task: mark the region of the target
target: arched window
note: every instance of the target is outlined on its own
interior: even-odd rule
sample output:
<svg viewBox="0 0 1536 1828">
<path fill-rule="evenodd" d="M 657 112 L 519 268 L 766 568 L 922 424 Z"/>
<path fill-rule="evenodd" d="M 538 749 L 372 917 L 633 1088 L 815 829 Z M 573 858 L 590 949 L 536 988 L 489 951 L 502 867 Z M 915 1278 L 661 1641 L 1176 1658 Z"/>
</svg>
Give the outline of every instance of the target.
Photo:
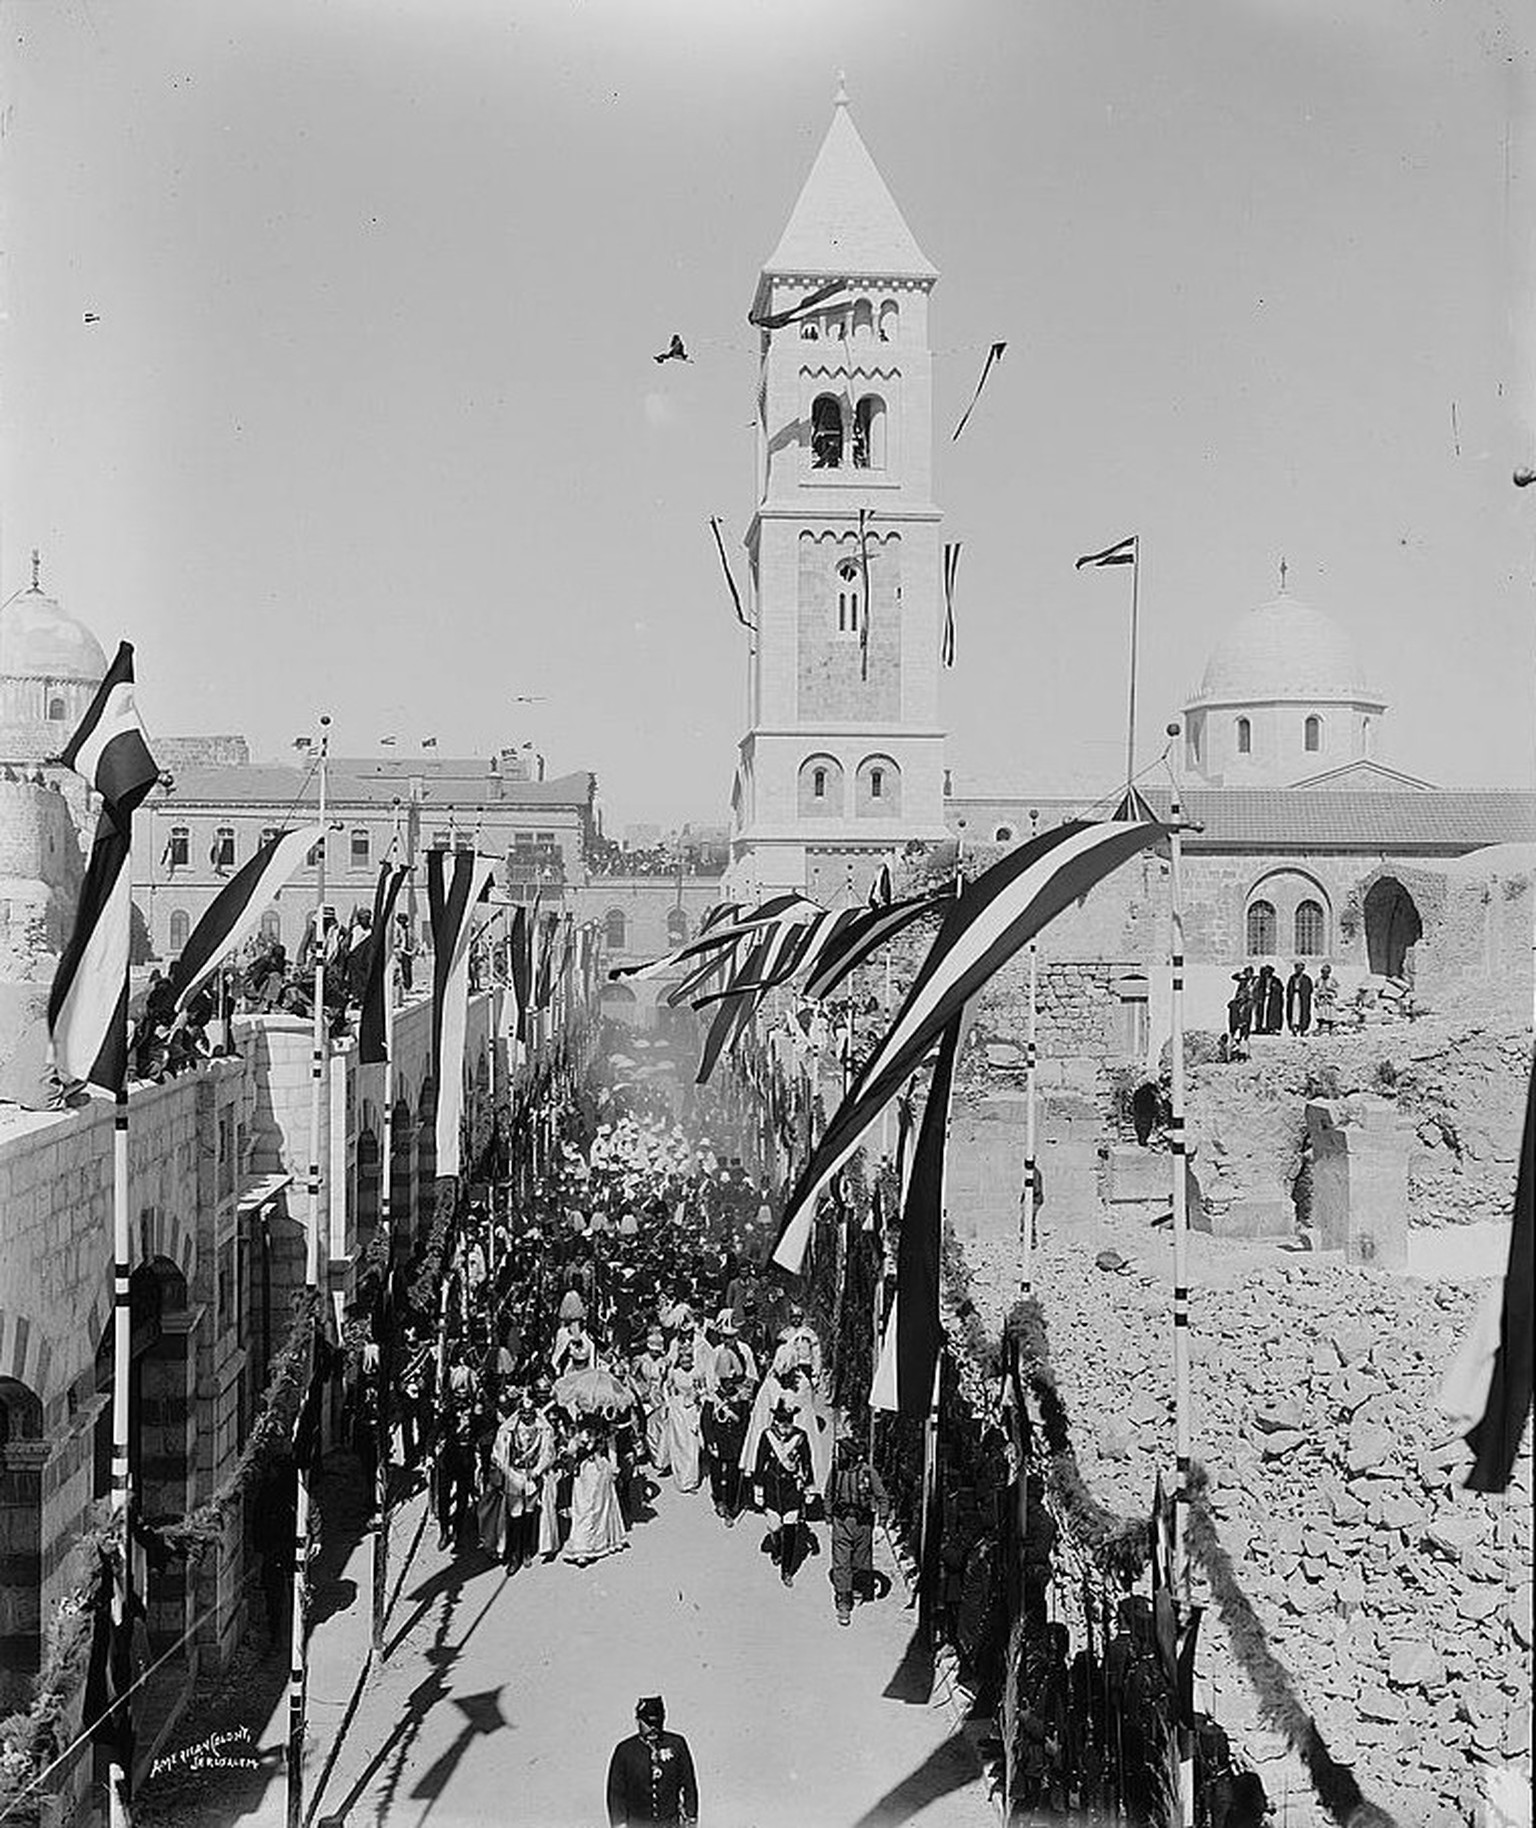
<svg viewBox="0 0 1536 1828">
<path fill-rule="evenodd" d="M 830 339 L 837 340 L 846 340 L 848 329 L 846 313 L 838 313 L 828 319 L 827 332 Z"/>
<path fill-rule="evenodd" d="M 798 776 L 798 810 L 801 817 L 820 819 L 840 817 L 843 811 L 843 772 L 836 759 L 823 753 L 807 757 L 800 765 Z"/>
<path fill-rule="evenodd" d="M 190 932 L 190 916 L 186 910 L 176 909 L 170 913 L 168 932 L 168 946 L 170 953 L 178 955 L 186 945 Z"/>
<path fill-rule="evenodd" d="M 1362 740 L 1362 754 L 1367 756 L 1371 753 L 1372 721 L 1368 716 L 1362 720 L 1361 734 Z"/>
<path fill-rule="evenodd" d="M 899 309 L 895 300 L 886 300 L 880 305 L 878 321 L 878 333 L 880 342 L 890 342 L 895 341 L 899 317 Z"/>
<path fill-rule="evenodd" d="M 819 339 L 819 330 L 817 325 L 814 321 L 806 320 L 801 323 L 800 334 L 802 340 L 815 341 Z"/>
<path fill-rule="evenodd" d="M 1326 950 L 1324 910 L 1316 900 L 1308 899 L 1298 903 L 1294 917 L 1294 952 L 1302 957 L 1319 956 Z"/>
<path fill-rule="evenodd" d="M 609 950 L 620 951 L 624 950 L 627 942 L 627 921 L 623 910 L 615 908 L 608 911 L 604 924 L 605 945 Z"/>
<path fill-rule="evenodd" d="M 900 815 L 901 777 L 899 766 L 891 757 L 877 754 L 860 761 L 857 773 L 856 811 L 862 817 L 892 818 Z"/>
<path fill-rule="evenodd" d="M 189 861 L 190 832 L 188 827 L 181 825 L 171 827 L 166 853 L 165 861 L 169 868 L 186 867 Z"/>
<path fill-rule="evenodd" d="M 886 466 L 886 413 L 884 403 L 878 396 L 871 395 L 860 399 L 855 410 L 853 441 L 853 467 L 884 470 Z"/>
<path fill-rule="evenodd" d="M 1236 748 L 1238 754 L 1246 755 L 1251 752 L 1252 733 L 1250 720 L 1246 717 L 1239 717 L 1236 721 Z"/>
<path fill-rule="evenodd" d="M 235 863 L 235 832 L 233 827 L 223 826 L 216 829 L 212 848 L 211 861 L 215 869 L 231 869 Z"/>
<path fill-rule="evenodd" d="M 994 830 L 993 841 L 997 843 L 1010 843 L 1014 837 L 1013 829 L 1007 825 L 1000 825 Z"/>
<path fill-rule="evenodd" d="M 1322 725 L 1320 717 L 1314 714 L 1306 717 L 1304 725 L 1304 749 L 1309 752 L 1319 752 L 1322 745 Z"/>
<path fill-rule="evenodd" d="M 843 421 L 841 403 L 831 395 L 819 395 L 814 402 L 812 409 L 811 446 L 812 468 L 838 468 L 842 465 Z"/>
<path fill-rule="evenodd" d="M 880 767 L 873 767 L 870 772 L 870 797 L 874 800 L 882 799 L 884 794 L 884 770 Z"/>
<path fill-rule="evenodd" d="M 860 626 L 861 568 L 857 561 L 845 558 L 836 566 L 837 594 L 837 633 L 841 635 L 857 635 Z"/>
<path fill-rule="evenodd" d="M 669 944 L 682 944 L 688 939 L 688 918 L 685 908 L 675 905 L 668 913 L 666 923 L 667 940 Z"/>
<path fill-rule="evenodd" d="M 818 800 L 824 800 L 826 796 L 827 773 L 824 767 L 817 767 L 812 772 L 812 789 L 813 797 Z"/>
<path fill-rule="evenodd" d="M 47 716 L 49 721 L 64 721 L 67 717 L 67 707 L 65 701 L 62 697 L 51 697 L 48 702 Z"/>
<path fill-rule="evenodd" d="M 275 942 L 281 937 L 281 912 L 275 907 L 270 907 L 262 913 L 259 925 L 260 934 L 264 941 Z"/>
<path fill-rule="evenodd" d="M 1198 767 L 1200 763 L 1200 730 L 1198 724 L 1191 721 L 1186 727 L 1187 751 L 1188 764 L 1193 767 Z"/>
<path fill-rule="evenodd" d="M 853 315 L 853 333 L 855 338 L 873 334 L 874 319 L 873 306 L 869 299 L 860 299 L 854 304 Z"/>
<path fill-rule="evenodd" d="M 1275 907 L 1267 900 L 1258 900 L 1250 904 L 1247 914 L 1247 953 L 1251 956 L 1270 956 L 1276 952 L 1277 927 Z"/>
<path fill-rule="evenodd" d="M 368 869 L 371 862 L 371 840 L 368 830 L 360 828 L 351 831 L 350 848 L 350 862 L 353 869 Z"/>
</svg>

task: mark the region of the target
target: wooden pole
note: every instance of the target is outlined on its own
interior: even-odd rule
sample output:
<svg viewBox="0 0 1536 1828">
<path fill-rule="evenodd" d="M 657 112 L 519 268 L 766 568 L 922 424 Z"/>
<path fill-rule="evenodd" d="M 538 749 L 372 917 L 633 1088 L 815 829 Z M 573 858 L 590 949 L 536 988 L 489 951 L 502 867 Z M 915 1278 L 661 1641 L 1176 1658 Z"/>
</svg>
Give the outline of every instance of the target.
<svg viewBox="0 0 1536 1828">
<path fill-rule="evenodd" d="M 131 1376 L 130 1235 L 128 1172 L 128 1101 L 125 1061 L 124 1078 L 115 1095 L 113 1143 L 113 1262 L 114 1308 L 111 1503 L 122 1566 L 121 1579 L 113 1584 L 112 1614 L 115 1631 L 124 1629 L 130 1613 L 132 1571 L 131 1498 L 129 1467 L 129 1401 Z M 109 1783 L 109 1828 L 128 1828 L 132 1773 L 121 1761 L 120 1746 L 130 1737 L 121 1722 L 113 1736 Z M 123 1006 L 123 1039 L 126 1044 L 126 993 Z M 123 1707 L 131 1710 L 132 1701 L 124 1700 Z"/>
<path fill-rule="evenodd" d="M 1175 1593 L 1182 1615 L 1187 1615 L 1191 1594 L 1187 1534 L 1191 1454 L 1191 1392 L 1189 1342 L 1189 1282 L 1187 1208 L 1187 1162 L 1184 1107 L 1184 948 L 1181 871 L 1181 805 L 1175 776 L 1171 804 L 1170 830 L 1171 1040 L 1170 1141 L 1172 1220 L 1174 1251 L 1173 1300 L 1176 1453 L 1176 1483 L 1174 1507 Z M 1188 1828 L 1194 1821 L 1194 1784 L 1192 1750 L 1187 1733 L 1181 1727 L 1179 1741 L 1181 1822 Z M 1179 736 L 1178 724 L 1166 727 L 1170 739 Z"/>
<path fill-rule="evenodd" d="M 1139 610 L 1139 534 L 1132 536 L 1132 593 L 1130 635 L 1129 688 L 1126 778 L 1127 791 L 1131 788 L 1134 778 L 1138 626 Z"/>
<path fill-rule="evenodd" d="M 385 1280 L 381 1304 L 390 1331 L 378 1343 L 376 1406 L 376 1502 L 377 1520 L 372 1567 L 372 1640 L 375 1653 L 382 1653 L 387 1602 L 387 1570 L 390 1523 L 390 1460 L 392 1444 L 390 1405 L 393 1388 L 392 1369 L 394 1316 L 388 1298 L 393 1279 L 392 1207 L 394 990 L 392 979 L 393 948 L 387 935 L 381 935 L 378 942 L 386 945 L 384 996 L 385 1058 L 382 1065 L 381 1092 L 381 1170 L 378 1212 L 379 1233 L 383 1240 L 383 1271 Z"/>
<path fill-rule="evenodd" d="M 320 717 L 318 792 L 319 839 L 315 908 L 310 1121 L 305 1282 L 316 1329 L 319 1321 L 321 1230 L 321 1136 L 326 1104 L 326 1063 L 329 1045 L 326 1025 L 324 908 L 326 888 L 328 716 Z M 312 1497 L 312 1456 L 297 1469 L 288 1696 L 288 1735 L 286 1753 L 286 1828 L 302 1828 L 307 1694 L 307 1568 Z"/>
</svg>

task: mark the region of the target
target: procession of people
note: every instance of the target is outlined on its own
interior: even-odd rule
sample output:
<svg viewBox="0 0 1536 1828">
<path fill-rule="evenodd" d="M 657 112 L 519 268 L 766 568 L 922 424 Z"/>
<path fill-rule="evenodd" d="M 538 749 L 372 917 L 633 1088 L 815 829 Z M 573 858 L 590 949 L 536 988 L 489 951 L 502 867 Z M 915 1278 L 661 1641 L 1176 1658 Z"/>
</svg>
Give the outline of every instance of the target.
<svg viewBox="0 0 1536 1828">
<path fill-rule="evenodd" d="M 509 1573 L 558 1562 L 581 1568 L 625 1551 L 634 1528 L 649 1520 L 662 1482 L 711 1506 L 725 1529 L 754 1512 L 765 1524 L 761 1547 L 787 1587 L 810 1556 L 829 1550 L 835 1616 L 846 1626 L 856 1600 L 873 1597 L 870 1537 L 886 1493 L 831 1402 L 823 1344 L 800 1298 L 764 1268 L 775 1225 L 767 1191 L 705 1138 L 693 1148 L 660 1096 L 623 1101 L 606 1092 L 590 1111 L 590 1135 L 576 1106 L 530 1199 L 469 1209 L 446 1268 L 439 1311 L 408 1331 L 388 1435 L 390 1455 L 427 1480 L 442 1548 L 493 1556 Z"/>
</svg>

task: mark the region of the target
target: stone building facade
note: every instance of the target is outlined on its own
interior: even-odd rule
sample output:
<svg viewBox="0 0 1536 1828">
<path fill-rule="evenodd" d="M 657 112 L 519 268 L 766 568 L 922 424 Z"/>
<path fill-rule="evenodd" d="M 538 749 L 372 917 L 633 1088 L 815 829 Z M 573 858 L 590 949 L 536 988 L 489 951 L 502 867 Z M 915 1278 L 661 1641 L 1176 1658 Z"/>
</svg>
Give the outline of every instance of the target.
<svg viewBox="0 0 1536 1828">
<path fill-rule="evenodd" d="M 176 1518 L 206 1500 L 231 1473 L 258 1409 L 269 1363 L 281 1349 L 304 1270 L 310 1118 L 310 1025 L 289 1017 L 237 1021 L 234 1053 L 164 1084 L 132 1086 L 129 1101 L 133 1357 L 131 1471 L 141 1514 Z M 0 1594 L 0 1716 L 26 1704 L 51 1616 L 82 1576 L 71 1549 L 108 1494 L 113 1367 L 111 1289 L 112 1105 L 102 1098 L 74 1111 L 0 1112 Z M 248 1622 L 249 1512 L 236 1505 L 220 1541 L 195 1566 L 137 1567 L 151 1652 L 171 1653 L 141 1697 L 138 1756 L 147 1765 L 198 1677 L 225 1666 Z M 355 1291 L 357 1267 L 376 1226 L 383 1154 L 382 1067 L 359 1067 L 350 1040 L 332 1050 L 321 1144 L 325 1280 L 338 1326 Z M 421 996 L 396 1012 L 391 1172 L 397 1238 L 408 1238 L 436 1176 L 429 1000 Z M 506 1070 L 497 992 L 472 997 L 466 1051 L 466 1119 L 475 1145 L 486 1142 Z M 66 1824 L 87 1810 L 94 1754 L 87 1749 L 54 1775 L 53 1819 Z"/>
</svg>

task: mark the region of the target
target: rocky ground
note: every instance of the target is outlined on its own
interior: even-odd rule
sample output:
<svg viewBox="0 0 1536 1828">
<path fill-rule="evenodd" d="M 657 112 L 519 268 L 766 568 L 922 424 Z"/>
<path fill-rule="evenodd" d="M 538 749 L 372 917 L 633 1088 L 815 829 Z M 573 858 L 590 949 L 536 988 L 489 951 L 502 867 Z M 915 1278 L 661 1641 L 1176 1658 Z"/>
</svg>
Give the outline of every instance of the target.
<svg viewBox="0 0 1536 1828">
<path fill-rule="evenodd" d="M 1364 1791 L 1408 1823 L 1443 1828 L 1473 1820 L 1491 1768 L 1530 1758 L 1532 1489 L 1529 1433 L 1513 1490 L 1502 1498 L 1481 1498 L 1460 1489 L 1467 1453 L 1434 1408 L 1435 1391 L 1480 1294 L 1479 1286 L 1438 1286 L 1352 1269 L 1333 1259 L 1199 1237 L 1192 1238 L 1194 1443 L 1209 1472 L 1221 1536 L 1275 1651 L 1336 1757 L 1353 1764 Z M 1158 1465 L 1172 1470 L 1171 1247 L 1167 1234 L 1090 1221 L 1062 1227 L 1044 1229 L 1035 1277 L 1084 1475 L 1100 1500 L 1127 1513 L 1147 1511 Z M 1200 1671 L 1211 1683 L 1215 1713 L 1262 1770 L 1273 1800 L 1287 1799 L 1291 1824 L 1323 1822 L 1300 1766 L 1266 1730 L 1214 1610 L 1202 1629 Z M 979 1309 L 994 1333 L 1018 1290 L 1012 1246 L 974 1240 L 965 1245 Z M 1095 1268 L 1095 1254 L 1113 1244 L 1131 1263 L 1119 1274 Z"/>
</svg>

